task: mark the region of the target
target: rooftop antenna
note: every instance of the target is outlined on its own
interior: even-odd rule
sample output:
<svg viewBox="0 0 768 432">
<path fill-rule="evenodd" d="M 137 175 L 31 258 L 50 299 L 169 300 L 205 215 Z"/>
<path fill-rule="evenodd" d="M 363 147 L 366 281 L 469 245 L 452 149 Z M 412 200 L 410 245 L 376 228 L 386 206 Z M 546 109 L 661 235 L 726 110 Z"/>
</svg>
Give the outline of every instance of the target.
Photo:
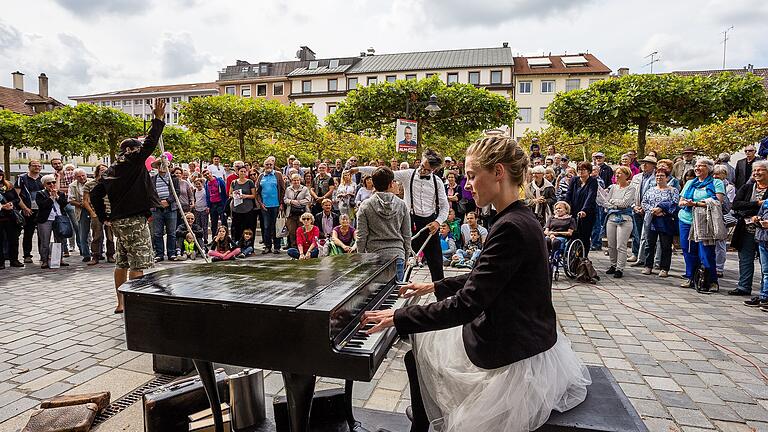
<svg viewBox="0 0 768 432">
<path fill-rule="evenodd" d="M 723 62 L 722 69 L 726 69 L 726 55 L 727 45 L 728 35 L 729 31 L 733 29 L 735 27 L 732 25 L 727 29 L 722 32 L 723 36 Z"/>
<path fill-rule="evenodd" d="M 642 66 L 644 67 L 649 65 L 650 69 L 649 73 L 653 74 L 653 64 L 661 60 L 659 59 L 661 58 L 655 58 L 656 55 L 658 55 L 658 51 L 655 51 L 644 57 L 645 59 L 650 58 L 650 61 L 644 65 Z"/>
</svg>

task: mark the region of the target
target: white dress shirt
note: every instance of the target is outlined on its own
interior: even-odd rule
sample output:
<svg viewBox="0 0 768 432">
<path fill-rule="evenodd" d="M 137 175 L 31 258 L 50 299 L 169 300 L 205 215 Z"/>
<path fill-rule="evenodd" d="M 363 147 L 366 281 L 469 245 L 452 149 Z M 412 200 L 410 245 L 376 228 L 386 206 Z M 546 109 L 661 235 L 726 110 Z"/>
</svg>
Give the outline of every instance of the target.
<svg viewBox="0 0 768 432">
<path fill-rule="evenodd" d="M 431 173 L 428 179 L 421 179 L 419 174 L 416 169 L 408 169 L 403 170 L 394 171 L 395 180 L 403 186 L 404 194 L 404 200 L 410 212 L 415 215 L 421 217 L 429 217 L 435 214 L 435 180 L 437 180 L 437 188 L 439 209 L 436 220 L 441 225 L 447 218 L 450 207 L 442 180 Z M 359 167 L 359 172 L 370 175 L 376 168 L 374 167 Z M 413 183 L 410 182 L 413 175 Z"/>
</svg>

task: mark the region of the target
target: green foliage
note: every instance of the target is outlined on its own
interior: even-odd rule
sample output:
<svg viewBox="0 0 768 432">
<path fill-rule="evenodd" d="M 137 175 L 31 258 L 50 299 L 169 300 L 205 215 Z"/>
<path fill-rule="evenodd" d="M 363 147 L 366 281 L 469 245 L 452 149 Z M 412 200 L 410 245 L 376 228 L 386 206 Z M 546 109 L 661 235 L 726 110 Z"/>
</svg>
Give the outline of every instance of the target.
<svg viewBox="0 0 768 432">
<path fill-rule="evenodd" d="M 6 174 L 6 180 L 10 176 L 10 150 L 12 146 L 17 147 L 21 145 L 23 138 L 23 134 L 26 122 L 26 116 L 18 114 L 6 109 L 0 109 L 0 144 L 4 149 L 4 170 Z"/>
<path fill-rule="evenodd" d="M 749 144 L 753 144 L 768 136 L 768 112 L 763 111 L 747 116 L 733 116 L 722 122 L 709 125 L 701 128 L 690 135 L 686 144 L 691 145 L 702 153 L 714 156 L 722 152 L 730 153 L 740 150 Z"/>
<path fill-rule="evenodd" d="M 394 121 L 399 118 L 408 118 L 419 122 L 419 143 L 431 146 L 442 142 L 446 150 L 461 147 L 456 143 L 447 144 L 453 139 L 464 139 L 484 130 L 514 123 L 517 116 L 517 108 L 514 101 L 472 85 L 459 83 L 448 85 L 441 81 L 439 77 L 435 76 L 424 80 L 400 80 L 393 82 L 382 82 L 356 89 L 349 92 L 345 100 L 340 102 L 337 111 L 326 119 L 329 127 L 333 130 L 386 138 L 394 141 Z M 430 116 L 424 104 L 432 94 L 436 95 L 440 111 L 434 116 Z"/>
<path fill-rule="evenodd" d="M 534 138 L 537 139 L 544 155 L 549 145 L 555 145 L 556 152 L 567 155 L 572 160 L 590 160 L 593 152 L 600 151 L 606 154 L 607 161 L 618 161 L 623 154 L 633 147 L 636 137 L 628 133 L 613 133 L 600 136 L 592 136 L 585 134 L 572 134 L 559 127 L 552 126 L 541 131 L 528 131 L 518 140 L 522 148 L 528 150 Z"/>
<path fill-rule="evenodd" d="M 66 155 L 82 155 L 86 156 L 90 154 L 107 155 L 114 159 L 120 142 L 126 138 L 139 136 L 142 132 L 142 126 L 141 121 L 119 110 L 87 104 L 80 104 L 76 106 L 66 106 L 50 111 L 45 112 L 29 118 L 25 133 L 26 141 L 32 146 L 44 151 L 54 150 Z"/>
<path fill-rule="evenodd" d="M 240 159 L 245 159 L 250 145 L 258 145 L 264 138 L 303 140 L 314 140 L 317 132 L 317 119 L 308 109 L 294 104 L 286 106 L 274 100 L 243 98 L 231 95 L 223 95 L 203 98 L 196 98 L 188 102 L 182 103 L 180 123 L 188 127 L 193 132 L 203 135 L 207 140 L 200 141 L 209 145 L 216 142 L 220 143 L 218 153 L 236 143 Z"/>
<path fill-rule="evenodd" d="M 658 75 L 629 75 L 592 84 L 588 88 L 558 94 L 547 110 L 546 117 L 550 124 L 561 128 L 573 134 L 585 134 L 591 136 L 604 136 L 614 133 L 637 131 L 637 151 L 641 157 L 645 154 L 646 134 L 666 128 L 682 128 L 690 130 L 712 123 L 725 120 L 733 114 L 747 114 L 764 109 L 768 104 L 768 99 L 759 77 L 752 75 L 735 75 L 730 72 L 707 77 L 697 76 L 681 76 L 672 74 Z"/>
</svg>

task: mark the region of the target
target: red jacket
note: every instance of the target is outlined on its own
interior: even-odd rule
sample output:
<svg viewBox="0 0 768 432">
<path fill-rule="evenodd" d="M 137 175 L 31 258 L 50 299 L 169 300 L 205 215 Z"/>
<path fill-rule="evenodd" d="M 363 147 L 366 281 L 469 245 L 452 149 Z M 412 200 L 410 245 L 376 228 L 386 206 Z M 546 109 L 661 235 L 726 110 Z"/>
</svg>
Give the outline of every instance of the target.
<svg viewBox="0 0 768 432">
<path fill-rule="evenodd" d="M 303 226 L 298 228 L 296 232 L 297 245 L 301 245 L 300 251 L 305 254 L 313 245 L 317 246 L 317 241 L 319 237 L 319 228 L 313 225 L 311 230 L 309 232 L 305 232 Z"/>
</svg>

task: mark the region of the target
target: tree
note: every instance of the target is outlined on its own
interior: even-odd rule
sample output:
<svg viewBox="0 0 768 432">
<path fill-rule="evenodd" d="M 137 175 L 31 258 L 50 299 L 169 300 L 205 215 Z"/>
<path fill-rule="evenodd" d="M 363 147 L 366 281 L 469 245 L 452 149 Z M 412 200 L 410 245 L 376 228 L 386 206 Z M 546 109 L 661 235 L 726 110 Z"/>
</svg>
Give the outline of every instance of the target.
<svg viewBox="0 0 768 432">
<path fill-rule="evenodd" d="M 301 140 L 313 140 L 317 131 L 317 118 L 306 108 L 291 104 L 287 106 L 275 100 L 244 98 L 231 95 L 223 95 L 203 98 L 196 98 L 188 102 L 182 103 L 180 122 L 194 132 L 202 135 L 210 140 L 222 139 L 237 143 L 241 160 L 245 160 L 247 143 L 260 141 L 266 138 L 281 138 Z"/>
<path fill-rule="evenodd" d="M 22 142 L 24 129 L 26 120 L 26 116 L 18 114 L 6 109 L 0 109 L 0 144 L 3 148 L 5 178 L 8 179 L 10 175 L 10 150 L 12 146 L 19 146 Z"/>
<path fill-rule="evenodd" d="M 690 130 L 726 119 L 733 114 L 747 114 L 764 109 L 768 104 L 768 98 L 759 78 L 751 74 L 741 75 L 724 73 L 707 77 L 668 74 L 660 75 L 629 75 L 592 84 L 588 88 L 558 94 L 546 110 L 546 118 L 551 125 L 560 127 L 570 133 L 600 136 L 637 130 L 637 151 L 641 158 L 645 155 L 647 133 L 670 128 L 684 128 Z"/>
<path fill-rule="evenodd" d="M 517 119 L 517 109 L 514 101 L 471 84 L 452 83 L 448 86 L 437 76 L 421 80 L 400 80 L 393 82 L 382 82 L 358 88 L 349 92 L 345 100 L 340 102 L 336 112 L 330 115 L 326 120 L 332 130 L 394 139 L 394 123 L 399 117 L 418 121 L 419 143 L 430 142 L 437 139 L 465 138 L 469 135 L 483 130 L 511 124 Z M 440 110 L 433 116 L 426 110 L 424 104 L 433 94 L 437 96 L 437 100 Z"/>
<path fill-rule="evenodd" d="M 768 136 L 768 112 L 763 111 L 749 116 L 733 116 L 722 122 L 705 126 L 693 132 L 688 138 L 686 144 L 694 146 L 700 152 L 713 157 L 723 152 L 732 153 L 757 142 Z"/>
</svg>

